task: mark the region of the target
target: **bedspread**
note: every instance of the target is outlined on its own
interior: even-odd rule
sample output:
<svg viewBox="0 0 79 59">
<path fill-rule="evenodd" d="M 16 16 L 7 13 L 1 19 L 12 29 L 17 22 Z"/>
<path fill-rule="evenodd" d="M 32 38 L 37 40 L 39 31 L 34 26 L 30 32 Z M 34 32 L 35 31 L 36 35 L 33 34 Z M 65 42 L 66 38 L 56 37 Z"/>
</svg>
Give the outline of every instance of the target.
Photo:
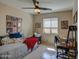
<svg viewBox="0 0 79 59">
<path fill-rule="evenodd" d="M 29 53 L 26 45 L 22 43 L 14 43 L 16 44 L 11 44 L 0 46 L 0 59 L 22 59 Z"/>
<path fill-rule="evenodd" d="M 38 42 L 38 38 L 34 37 L 29 37 L 31 38 L 26 38 L 24 41 L 24 42 L 27 46 L 29 50 L 30 48 L 32 50 L 36 42 L 37 43 Z"/>
</svg>

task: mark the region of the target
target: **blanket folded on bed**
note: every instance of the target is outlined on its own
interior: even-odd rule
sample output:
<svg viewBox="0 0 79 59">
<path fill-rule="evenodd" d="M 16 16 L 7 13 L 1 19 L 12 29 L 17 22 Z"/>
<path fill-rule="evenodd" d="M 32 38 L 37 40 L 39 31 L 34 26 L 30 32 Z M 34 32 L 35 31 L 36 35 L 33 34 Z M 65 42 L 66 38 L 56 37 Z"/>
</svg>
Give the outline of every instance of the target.
<svg viewBox="0 0 79 59">
<path fill-rule="evenodd" d="M 26 38 L 24 41 L 24 42 L 27 46 L 29 50 L 30 48 L 32 50 L 35 44 L 38 43 L 38 38 L 34 37 L 29 37 L 31 38 Z"/>
</svg>

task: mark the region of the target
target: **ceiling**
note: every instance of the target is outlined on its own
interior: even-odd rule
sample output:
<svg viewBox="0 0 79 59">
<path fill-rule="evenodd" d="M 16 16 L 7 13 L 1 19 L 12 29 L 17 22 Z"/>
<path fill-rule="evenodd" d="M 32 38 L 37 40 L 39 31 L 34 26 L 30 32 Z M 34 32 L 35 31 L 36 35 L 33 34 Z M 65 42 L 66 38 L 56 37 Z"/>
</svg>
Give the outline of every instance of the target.
<svg viewBox="0 0 79 59">
<path fill-rule="evenodd" d="M 41 13 L 47 13 L 61 11 L 72 10 L 73 6 L 73 0 L 38 0 L 39 2 L 39 6 L 42 7 L 51 8 L 53 10 L 51 11 L 46 11 L 42 10 Z M 32 9 L 33 10 L 29 9 L 22 9 L 22 7 L 34 7 L 32 0 L 0 0 L 0 2 L 8 5 L 12 7 L 14 7 L 28 13 L 34 14 L 34 10 Z"/>
</svg>

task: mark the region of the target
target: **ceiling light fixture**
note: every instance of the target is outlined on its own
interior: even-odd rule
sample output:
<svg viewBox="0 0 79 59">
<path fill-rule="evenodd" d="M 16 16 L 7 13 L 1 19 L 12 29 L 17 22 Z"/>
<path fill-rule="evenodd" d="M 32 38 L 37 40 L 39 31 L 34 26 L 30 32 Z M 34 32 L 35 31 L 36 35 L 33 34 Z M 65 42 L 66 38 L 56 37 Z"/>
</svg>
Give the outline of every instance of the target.
<svg viewBox="0 0 79 59">
<path fill-rule="evenodd" d="M 40 1 L 36 0 L 35 6 L 36 8 L 34 10 L 36 14 L 40 14 L 39 3 L 39 2 Z"/>
<path fill-rule="evenodd" d="M 37 0 L 32 0 L 34 5 L 34 7 L 25 7 L 21 9 L 34 9 L 34 11 L 36 14 L 40 14 L 41 10 L 53 10 L 49 8 L 41 7 L 39 5 L 39 1 Z"/>
<path fill-rule="evenodd" d="M 35 8 L 34 10 L 36 14 L 40 14 L 40 9 L 39 8 Z"/>
</svg>

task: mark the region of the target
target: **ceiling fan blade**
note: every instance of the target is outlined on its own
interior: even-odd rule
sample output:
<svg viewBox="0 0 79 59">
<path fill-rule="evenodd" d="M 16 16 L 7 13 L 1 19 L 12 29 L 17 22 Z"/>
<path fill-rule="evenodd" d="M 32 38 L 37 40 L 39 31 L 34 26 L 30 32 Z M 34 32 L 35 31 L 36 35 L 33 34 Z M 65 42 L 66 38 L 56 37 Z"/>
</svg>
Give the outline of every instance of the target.
<svg viewBox="0 0 79 59">
<path fill-rule="evenodd" d="M 35 7 L 36 5 L 36 0 L 32 0 L 34 5 Z"/>
<path fill-rule="evenodd" d="M 33 7 L 24 7 L 21 9 L 36 9 Z"/>
<path fill-rule="evenodd" d="M 39 9 L 44 10 L 53 10 L 49 8 L 39 7 Z"/>
<path fill-rule="evenodd" d="M 35 7 L 37 8 L 39 4 L 39 1 L 35 0 L 32 0 Z"/>
</svg>

